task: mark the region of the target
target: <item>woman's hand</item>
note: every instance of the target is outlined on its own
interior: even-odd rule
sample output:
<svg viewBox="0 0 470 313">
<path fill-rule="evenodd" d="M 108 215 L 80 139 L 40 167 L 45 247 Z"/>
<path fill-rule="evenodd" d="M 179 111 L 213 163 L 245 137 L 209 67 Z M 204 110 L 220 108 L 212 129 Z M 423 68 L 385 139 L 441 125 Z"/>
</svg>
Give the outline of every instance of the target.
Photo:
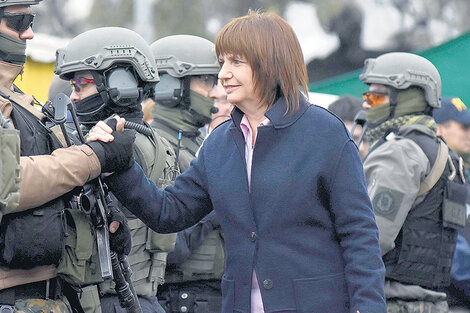
<svg viewBox="0 0 470 313">
<path fill-rule="evenodd" d="M 114 136 L 112 136 L 113 129 L 107 124 L 105 122 L 101 121 L 100 121 L 92 128 L 88 134 L 87 138 L 87 142 L 96 141 L 108 142 L 114 140 Z M 114 119 L 116 119 L 116 131 L 122 132 L 124 129 L 125 119 L 115 115 Z"/>
<path fill-rule="evenodd" d="M 101 121 L 96 124 L 90 131 L 86 143 L 95 153 L 100 163 L 101 168 L 101 172 L 106 173 L 123 171 L 131 167 L 134 163 L 133 150 L 136 131 L 132 129 L 128 129 L 124 130 L 125 119 L 117 117 L 109 120 L 105 123 Z"/>
</svg>

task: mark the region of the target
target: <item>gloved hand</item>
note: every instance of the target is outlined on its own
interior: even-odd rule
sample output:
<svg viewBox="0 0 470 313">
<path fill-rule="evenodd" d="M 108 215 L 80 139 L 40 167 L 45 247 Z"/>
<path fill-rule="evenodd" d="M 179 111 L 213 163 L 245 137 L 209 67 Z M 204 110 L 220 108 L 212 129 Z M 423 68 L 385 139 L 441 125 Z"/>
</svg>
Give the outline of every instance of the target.
<svg viewBox="0 0 470 313">
<path fill-rule="evenodd" d="M 136 131 L 127 129 L 121 132 L 116 131 L 116 119 L 109 119 L 106 124 L 110 126 L 113 130 L 112 135 L 115 140 L 108 142 L 96 141 L 88 142 L 87 145 L 91 147 L 98 157 L 101 167 L 101 172 L 116 172 L 123 171 L 131 167 L 134 163 L 133 148 L 133 144 L 135 139 Z"/>
<path fill-rule="evenodd" d="M 110 242 L 110 249 L 120 255 L 124 254 L 127 255 L 130 253 L 132 244 L 131 238 L 131 234 L 126 217 L 124 215 L 118 208 L 111 204 L 109 206 L 110 212 L 107 218 L 110 225 L 114 221 L 118 222 L 119 226 L 117 230 L 113 233 L 110 232 L 109 240 Z"/>
</svg>

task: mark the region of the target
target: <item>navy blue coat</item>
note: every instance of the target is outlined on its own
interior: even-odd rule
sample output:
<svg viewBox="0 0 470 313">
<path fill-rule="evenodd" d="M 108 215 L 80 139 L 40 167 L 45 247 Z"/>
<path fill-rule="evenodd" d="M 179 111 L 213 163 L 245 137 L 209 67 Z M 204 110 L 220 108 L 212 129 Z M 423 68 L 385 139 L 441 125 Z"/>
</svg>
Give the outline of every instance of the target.
<svg viewBox="0 0 470 313">
<path fill-rule="evenodd" d="M 379 249 L 378 232 L 367 190 L 360 158 L 356 147 L 344 125 L 337 117 L 321 107 L 311 105 L 302 97 L 298 113 L 285 116 L 286 105 L 283 99 L 276 102 L 266 113 L 273 125 L 259 127 L 252 161 L 251 186 L 249 191 L 244 152 L 244 138 L 239 124 L 244 113 L 236 108 L 232 113 L 232 119 L 219 126 L 206 140 L 197 158 L 186 171 L 177 178 L 174 185 L 161 190 L 143 175 L 137 165 L 125 172 L 110 178 L 109 185 L 121 201 L 148 226 L 158 232 L 175 232 L 193 225 L 213 209 L 224 232 L 226 255 L 226 269 L 222 280 L 223 312 L 250 312 L 250 295 L 253 269 L 256 270 L 266 313 L 292 312 L 325 313 L 362 312 L 379 313 L 386 312 L 384 293 L 384 268 Z"/>
</svg>

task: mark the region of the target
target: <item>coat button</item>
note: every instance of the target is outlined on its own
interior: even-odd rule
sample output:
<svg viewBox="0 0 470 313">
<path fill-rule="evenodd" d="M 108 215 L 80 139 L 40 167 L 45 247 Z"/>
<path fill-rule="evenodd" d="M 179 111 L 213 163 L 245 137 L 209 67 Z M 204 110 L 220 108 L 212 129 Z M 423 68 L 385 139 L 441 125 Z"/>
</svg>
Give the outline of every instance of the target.
<svg viewBox="0 0 470 313">
<path fill-rule="evenodd" d="M 251 235 L 251 241 L 254 241 L 252 242 L 256 241 L 257 237 L 257 236 L 256 232 L 252 232 Z"/>
<path fill-rule="evenodd" d="M 268 290 L 273 288 L 273 281 L 270 279 L 265 279 L 263 282 L 263 287 Z"/>
</svg>

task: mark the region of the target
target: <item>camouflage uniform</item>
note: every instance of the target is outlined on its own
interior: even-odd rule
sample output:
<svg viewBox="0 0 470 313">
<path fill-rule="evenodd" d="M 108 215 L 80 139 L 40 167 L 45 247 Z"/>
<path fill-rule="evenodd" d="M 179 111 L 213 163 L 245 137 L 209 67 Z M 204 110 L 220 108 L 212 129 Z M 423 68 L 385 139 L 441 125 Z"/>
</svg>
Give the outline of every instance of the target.
<svg viewBox="0 0 470 313">
<path fill-rule="evenodd" d="M 43 313 L 47 312 L 54 313 L 62 313 L 73 312 L 67 300 L 60 300 L 28 299 L 21 299 L 16 301 L 15 306 L 15 311 L 18 313 L 34 313 L 38 312 Z"/>
</svg>

